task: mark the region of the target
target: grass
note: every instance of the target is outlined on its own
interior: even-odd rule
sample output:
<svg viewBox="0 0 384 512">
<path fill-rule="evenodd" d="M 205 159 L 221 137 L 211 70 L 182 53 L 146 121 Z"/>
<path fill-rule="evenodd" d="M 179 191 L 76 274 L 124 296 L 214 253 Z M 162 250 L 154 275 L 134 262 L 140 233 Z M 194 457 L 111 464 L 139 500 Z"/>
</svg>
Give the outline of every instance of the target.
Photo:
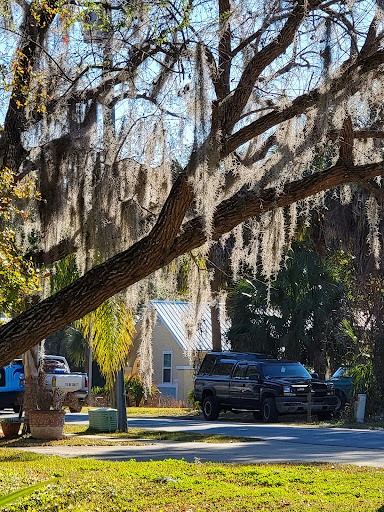
<svg viewBox="0 0 384 512">
<path fill-rule="evenodd" d="M 155 431 L 133 428 L 129 428 L 128 433 L 103 433 L 97 432 L 86 425 L 66 424 L 64 427 L 64 434 L 72 434 L 74 437 L 65 437 L 64 439 L 56 441 L 43 441 L 24 436 L 16 438 L 8 438 L 0 437 L 0 447 L 15 448 L 33 446 L 53 446 L 57 445 L 76 446 L 113 446 L 136 445 L 148 444 L 148 441 L 156 441 L 195 442 L 220 443 L 247 442 L 257 441 L 260 439 L 235 436 L 226 436 L 209 434 L 178 432 Z M 112 439 L 104 439 L 97 436 L 109 437 Z"/>
<path fill-rule="evenodd" d="M 172 408 L 150 407 L 127 407 L 127 413 L 128 417 L 133 416 L 150 416 L 156 417 L 169 416 L 173 417 L 188 416 L 194 416 L 198 414 L 196 410 L 189 408 Z M 82 413 L 87 413 L 89 409 L 97 409 L 97 407 L 82 407 Z"/>
<path fill-rule="evenodd" d="M 326 426 L 344 428 L 359 429 L 380 430 L 384 429 L 384 418 L 376 419 L 371 419 L 369 418 L 364 421 L 364 423 L 358 423 L 350 419 L 346 418 L 344 419 L 336 420 Z"/>
<path fill-rule="evenodd" d="M 106 462 L 82 459 L 63 459 L 56 457 L 46 457 L 30 453 L 0 448 L 0 497 L 19 489 L 58 477 L 58 481 L 50 484 L 19 500 L 3 510 L 24 512 L 55 511 L 140 512 L 231 512 L 272 511 L 279 510 L 300 512 L 305 510 L 349 512 L 384 511 L 384 470 L 324 464 L 278 465 L 250 465 L 202 463 L 188 463 L 184 461 L 168 460 L 157 462 Z"/>
</svg>

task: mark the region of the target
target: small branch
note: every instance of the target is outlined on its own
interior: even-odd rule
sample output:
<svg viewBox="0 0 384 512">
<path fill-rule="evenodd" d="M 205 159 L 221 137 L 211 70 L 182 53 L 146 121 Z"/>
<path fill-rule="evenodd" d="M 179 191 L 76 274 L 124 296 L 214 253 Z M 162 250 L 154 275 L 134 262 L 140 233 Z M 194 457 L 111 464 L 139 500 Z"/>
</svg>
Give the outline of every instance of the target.
<svg viewBox="0 0 384 512">
<path fill-rule="evenodd" d="M 55 262 L 71 254 L 76 252 L 78 248 L 76 242 L 75 244 L 74 239 L 64 239 L 54 246 L 47 251 L 40 250 L 40 251 L 32 253 L 32 252 L 26 254 L 25 257 L 27 258 L 31 258 L 34 263 L 40 266 L 47 266 L 51 265 Z"/>
<path fill-rule="evenodd" d="M 266 20 L 261 28 L 247 38 L 240 42 L 240 43 L 237 47 L 232 50 L 231 57 L 233 58 L 240 52 L 254 41 L 261 37 L 266 30 L 274 23 L 285 19 L 288 17 L 288 13 L 286 14 L 282 14 L 275 16 L 270 19 Z"/>
<path fill-rule="evenodd" d="M 368 139 L 373 138 L 380 139 L 384 139 L 384 131 L 380 131 L 373 129 L 365 129 L 361 130 L 354 130 L 353 133 L 353 137 L 356 139 Z M 339 139 L 341 135 L 341 131 L 339 131 L 333 130 L 328 133 L 328 138 L 331 140 L 335 140 Z"/>
<path fill-rule="evenodd" d="M 366 190 L 371 194 L 377 199 L 379 203 L 384 205 L 384 191 L 380 188 L 376 187 L 364 179 L 358 176 L 360 175 L 357 174 L 352 172 L 353 181 L 358 184 Z"/>
<path fill-rule="evenodd" d="M 164 108 L 157 102 L 155 98 L 148 96 L 145 94 L 133 94 L 130 92 L 125 92 L 124 94 L 120 95 L 112 100 L 108 105 L 110 109 L 114 108 L 119 101 L 126 99 L 130 99 L 134 100 L 139 99 L 147 100 L 153 104 L 162 112 L 173 117 L 180 119 L 185 119 L 185 117 L 179 114 L 170 111 Z"/>
<path fill-rule="evenodd" d="M 250 156 L 246 156 L 242 161 L 243 165 L 248 166 L 249 166 L 261 160 L 266 156 L 268 152 L 277 142 L 276 136 L 275 135 L 271 135 L 264 143 L 264 144 L 251 155 Z"/>
</svg>

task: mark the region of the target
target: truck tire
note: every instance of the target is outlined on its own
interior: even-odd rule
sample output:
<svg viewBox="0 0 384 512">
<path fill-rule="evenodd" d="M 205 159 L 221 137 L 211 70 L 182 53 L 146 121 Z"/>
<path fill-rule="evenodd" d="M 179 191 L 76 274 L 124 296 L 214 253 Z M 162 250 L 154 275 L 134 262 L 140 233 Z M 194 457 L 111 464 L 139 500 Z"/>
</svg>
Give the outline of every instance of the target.
<svg viewBox="0 0 384 512">
<path fill-rule="evenodd" d="M 220 411 L 220 409 L 218 403 L 216 399 L 213 395 L 209 395 L 204 399 L 202 407 L 204 418 L 208 421 L 213 421 L 217 419 L 219 415 Z"/>
<path fill-rule="evenodd" d="M 278 419 L 278 412 L 274 398 L 266 398 L 263 400 L 262 407 L 262 416 L 263 420 L 265 423 L 269 423 L 276 422 Z"/>
<path fill-rule="evenodd" d="M 337 414 L 341 413 L 345 406 L 347 400 L 345 395 L 344 392 L 339 389 L 335 389 L 335 394 L 338 400 L 335 411 L 336 415 Z"/>
</svg>

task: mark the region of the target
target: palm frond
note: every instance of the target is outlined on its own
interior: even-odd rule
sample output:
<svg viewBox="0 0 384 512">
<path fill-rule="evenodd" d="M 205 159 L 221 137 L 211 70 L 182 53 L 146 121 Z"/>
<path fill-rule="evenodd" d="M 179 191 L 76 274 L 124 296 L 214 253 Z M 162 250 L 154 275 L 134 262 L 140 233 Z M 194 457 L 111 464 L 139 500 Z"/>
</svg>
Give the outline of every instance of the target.
<svg viewBox="0 0 384 512">
<path fill-rule="evenodd" d="M 124 303 L 116 298 L 111 298 L 106 301 L 96 310 L 77 322 L 76 325 L 81 330 L 92 345 L 93 353 L 103 375 L 106 378 L 108 386 L 112 387 L 117 373 L 125 363 L 132 343 L 132 337 L 135 331 L 132 311 L 128 310 Z"/>
</svg>

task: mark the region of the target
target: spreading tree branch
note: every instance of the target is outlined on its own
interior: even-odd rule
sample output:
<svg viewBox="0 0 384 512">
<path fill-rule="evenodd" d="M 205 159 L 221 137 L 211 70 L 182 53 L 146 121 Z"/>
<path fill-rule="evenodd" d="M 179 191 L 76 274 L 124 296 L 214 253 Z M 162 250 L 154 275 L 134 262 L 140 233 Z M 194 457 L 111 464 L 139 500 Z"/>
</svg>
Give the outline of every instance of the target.
<svg viewBox="0 0 384 512">
<path fill-rule="evenodd" d="M 105 300 L 168 264 L 177 257 L 202 245 L 207 238 L 202 219 L 197 217 L 183 225 L 180 233 L 181 224 L 185 212 L 191 204 L 193 193 L 184 174 L 177 180 L 157 222 L 150 234 L 129 248 L 90 270 L 83 276 L 70 285 L 26 311 L 0 328 L 0 364 L 4 365 L 23 352 L 34 346 L 46 337 L 92 311 L 102 304 Z M 374 164 L 347 169 L 342 165 L 337 165 L 327 170 L 305 178 L 288 183 L 279 195 L 273 187 L 260 193 L 250 190 L 243 190 L 219 205 L 214 216 L 214 226 L 212 237 L 215 240 L 241 223 L 250 218 L 280 207 L 284 207 L 318 193 L 340 185 L 353 182 L 356 178 L 366 180 L 384 174 L 384 162 L 378 164 Z"/>
</svg>

